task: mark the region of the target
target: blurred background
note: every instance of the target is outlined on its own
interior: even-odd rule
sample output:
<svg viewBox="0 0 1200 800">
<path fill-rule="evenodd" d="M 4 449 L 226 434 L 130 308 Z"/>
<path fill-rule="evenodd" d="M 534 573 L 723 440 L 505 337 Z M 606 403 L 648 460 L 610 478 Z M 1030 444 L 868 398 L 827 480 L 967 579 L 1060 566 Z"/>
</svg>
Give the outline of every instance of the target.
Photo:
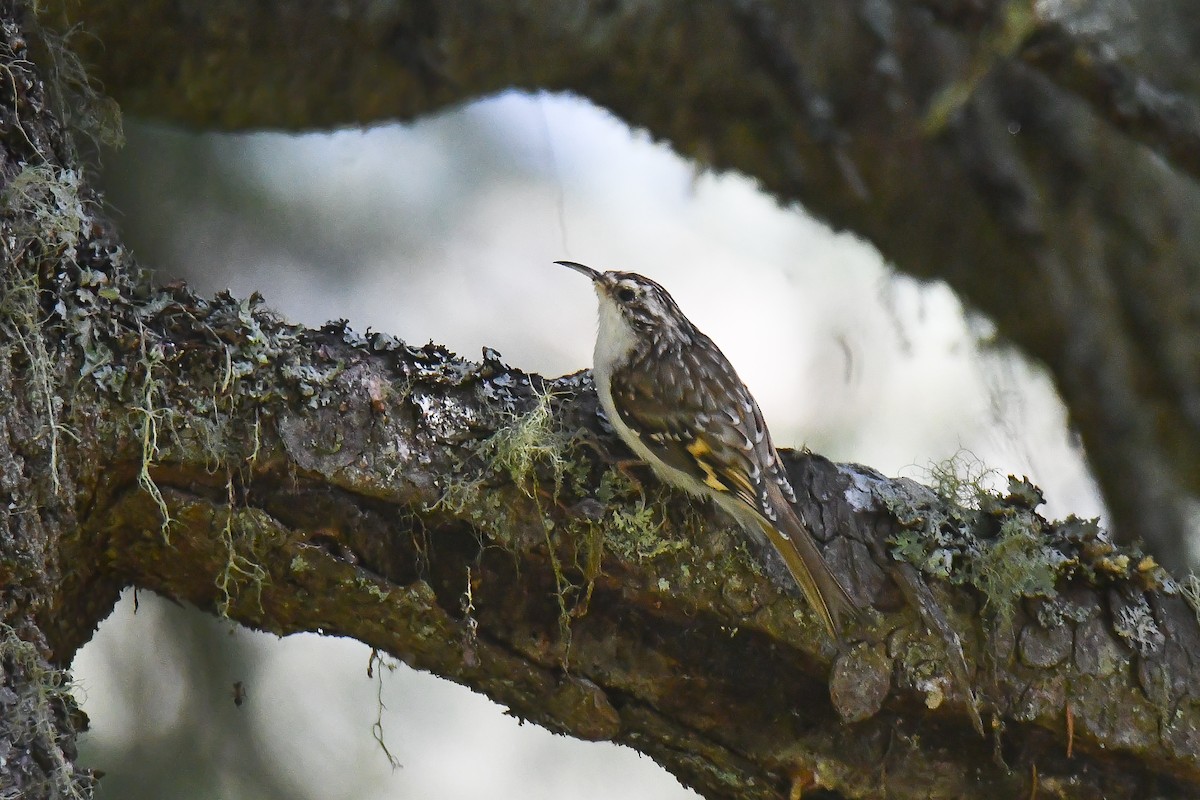
<svg viewBox="0 0 1200 800">
<path fill-rule="evenodd" d="M 201 294 L 261 292 L 282 316 L 309 326 L 344 317 L 355 330 L 380 329 L 419 345 L 431 339 L 477 361 L 482 346 L 495 347 L 512 366 L 552 376 L 590 367 L 596 300 L 583 277 L 550 263 L 557 259 L 642 272 L 667 286 L 688 316 L 721 346 L 758 399 L 777 442 L 924 481 L 933 466 L 952 458 L 963 472 L 1026 475 L 1046 490 L 1048 516 L 1102 516 L 1101 502 L 1045 372 L 992 342 L 989 322 L 968 315 L 947 287 L 898 276 L 863 240 L 832 231 L 797 208 L 780 208 L 741 176 L 711 174 L 577 98 L 509 93 L 410 124 L 316 135 L 198 135 L 126 122 L 127 146 L 104 156 L 102 184 L 127 245 L 162 281 L 183 277 Z M 357 642 L 302 634 L 282 639 L 250 631 L 149 595 L 127 595 L 74 662 L 83 707 L 92 719 L 81 762 L 104 772 L 99 798 L 438 798 L 695 798 L 649 759 L 619 746 L 572 741 L 505 716 L 504 709 L 464 688 L 402 666 L 368 672 L 369 649 Z M 400 763 L 394 770 L 376 735 Z"/>
</svg>

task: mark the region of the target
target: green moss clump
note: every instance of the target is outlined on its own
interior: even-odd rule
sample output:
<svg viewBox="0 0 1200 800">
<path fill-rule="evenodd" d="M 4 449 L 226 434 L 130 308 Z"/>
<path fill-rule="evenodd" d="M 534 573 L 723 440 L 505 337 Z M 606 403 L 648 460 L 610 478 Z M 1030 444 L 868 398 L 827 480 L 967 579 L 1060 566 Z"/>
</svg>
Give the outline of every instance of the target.
<svg viewBox="0 0 1200 800">
<path fill-rule="evenodd" d="M 609 549 L 626 560 L 640 562 L 651 560 L 687 547 L 687 541 L 664 538 L 663 534 L 664 524 L 663 503 L 649 501 L 639 487 L 617 470 L 609 470 L 602 476 L 595 498 L 604 505 L 606 512 L 601 522 L 605 542 Z"/>
</svg>

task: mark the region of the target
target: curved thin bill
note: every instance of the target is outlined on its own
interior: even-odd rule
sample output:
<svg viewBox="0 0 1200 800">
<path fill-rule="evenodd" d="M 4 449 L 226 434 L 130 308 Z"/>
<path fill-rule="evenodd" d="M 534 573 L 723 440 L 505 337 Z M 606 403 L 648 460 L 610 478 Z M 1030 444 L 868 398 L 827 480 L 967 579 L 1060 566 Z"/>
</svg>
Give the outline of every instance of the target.
<svg viewBox="0 0 1200 800">
<path fill-rule="evenodd" d="M 602 273 L 585 265 L 575 262 L 562 260 L 553 262 L 559 265 L 565 266 L 586 276 L 593 281 L 600 279 Z"/>
</svg>

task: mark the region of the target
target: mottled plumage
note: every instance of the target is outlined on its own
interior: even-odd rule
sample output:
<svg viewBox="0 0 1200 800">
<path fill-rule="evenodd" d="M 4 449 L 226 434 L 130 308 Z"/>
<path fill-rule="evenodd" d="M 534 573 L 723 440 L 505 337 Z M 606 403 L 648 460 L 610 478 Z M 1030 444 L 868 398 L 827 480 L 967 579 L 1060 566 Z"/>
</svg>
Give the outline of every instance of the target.
<svg viewBox="0 0 1200 800">
<path fill-rule="evenodd" d="M 600 299 L 600 323 L 593 373 L 602 407 L 623 441 L 663 479 L 694 494 L 713 497 L 757 538 L 761 531 L 781 555 L 789 571 L 832 634 L 837 634 L 845 617 L 855 614 L 855 606 L 826 564 L 811 536 L 791 506 L 796 501 L 758 406 L 720 349 L 685 317 L 667 291 L 652 280 L 633 273 L 597 271 L 573 262 L 558 262 L 590 277 Z"/>
</svg>

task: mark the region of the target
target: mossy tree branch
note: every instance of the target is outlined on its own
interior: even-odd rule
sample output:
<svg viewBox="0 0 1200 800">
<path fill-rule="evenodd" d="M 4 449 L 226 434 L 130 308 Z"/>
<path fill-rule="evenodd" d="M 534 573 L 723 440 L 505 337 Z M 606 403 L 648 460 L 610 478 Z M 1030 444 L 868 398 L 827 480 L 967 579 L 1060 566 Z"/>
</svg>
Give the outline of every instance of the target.
<svg viewBox="0 0 1200 800">
<path fill-rule="evenodd" d="M 3 277 L 0 311 L 0 478 L 0 569 L 4 636 L 0 640 L 6 755 L 0 789 L 32 797 L 90 791 L 73 764 L 74 715 L 59 672 L 127 585 L 144 587 L 277 634 L 309 629 L 352 636 L 412 664 L 474 687 L 540 724 L 581 738 L 618 740 L 647 753 L 708 797 L 771 798 L 822 785 L 845 796 L 960 797 L 1030 794 L 1034 785 L 1062 796 L 1193 796 L 1200 781 L 1196 663 L 1200 648 L 1193 608 L 1151 560 L 1116 550 L 1093 525 L 1073 519 L 1053 525 L 1037 516 L 1037 490 L 1016 480 L 1003 498 L 962 490 L 962 501 L 858 467 L 792 453 L 787 464 L 804 497 L 800 506 L 836 570 L 875 612 L 837 648 L 795 598 L 778 591 L 777 568 L 759 566 L 718 513 L 628 482 L 603 456 L 617 446 L 596 422 L 594 397 L 583 375 L 548 381 L 510 368 L 488 353 L 479 364 L 335 325 L 314 331 L 283 324 L 252 299 L 200 300 L 182 287 L 154 288 L 130 261 L 81 183 L 15 25 L 8 24 L 0 50 L 3 102 Z M 987 738 L 973 732 L 975 713 L 995 725 Z M 0 17 L 16 20 L 11 0 L 0 0 Z"/>
<path fill-rule="evenodd" d="M 94 237 L 43 289 L 46 342 L 66 377 L 78 376 L 58 423 L 70 432 L 63 457 L 63 486 L 75 487 L 74 527 L 61 531 L 60 560 L 74 566 L 51 591 L 38 619 L 55 661 L 68 659 L 129 583 L 279 634 L 310 629 L 351 637 L 488 694 L 523 717 L 576 737 L 620 741 L 647 752 L 708 797 L 774 797 L 800 786 L 824 785 L 848 796 L 926 796 L 934 783 L 956 798 L 1028 791 L 1035 766 L 1042 787 L 1090 787 L 1185 796 L 1200 775 L 1190 659 L 1200 648 L 1194 613 L 1151 561 L 1117 553 L 1092 524 L 1075 520 L 1053 525 L 1037 516 L 1038 492 L 1016 480 L 1005 498 L 953 486 L 973 503 L 960 506 L 923 487 L 807 455 L 787 459 L 794 481 L 808 490 L 800 510 L 826 542 L 827 558 L 878 611 L 837 650 L 797 599 L 781 592 L 774 564 L 760 570 L 720 514 L 630 483 L 601 453 L 617 445 L 597 424 L 594 394 L 583 375 L 549 381 L 508 368 L 491 354 L 475 365 L 433 346 L 415 349 L 380 334 L 364 339 L 338 324 L 314 332 L 283 324 L 252 301 L 198 299 L 180 287 L 154 291 L 134 278 L 115 243 Z M 971 688 L 985 717 L 1000 725 L 992 739 L 971 731 L 972 708 L 947 641 L 928 633 L 916 609 L 941 614 L 965 646 Z M 931 592 L 912 564 L 950 577 Z M 48 435 L 42 434 L 31 465 L 49 467 Z M 1066 758 L 1066 716 L 1072 717 L 1072 759 Z"/>
<path fill-rule="evenodd" d="M 1035 764 L 1042 787 L 1087 785 L 1185 796 L 1200 775 L 1190 656 L 1200 652 L 1194 613 L 1152 564 L 1117 553 L 1089 522 L 1048 523 L 1036 515 L 1037 490 L 1015 481 L 1007 498 L 975 494 L 974 508 L 955 504 L 922 487 L 810 456 L 789 456 L 792 477 L 808 491 L 800 510 L 827 543 L 826 555 L 859 596 L 881 611 L 837 650 L 794 596 L 779 593 L 776 569 L 759 569 L 720 514 L 627 482 L 597 451 L 616 446 L 596 422 L 595 399 L 584 375 L 548 381 L 510 369 L 491 356 L 473 365 L 432 346 L 415 349 L 379 334 L 364 340 L 339 324 L 315 332 L 283 324 L 253 302 L 221 297 L 206 303 L 179 287 L 155 291 L 135 279 L 112 240 L 90 237 L 41 289 L 44 337 L 62 387 L 75 379 L 57 423 L 72 434 L 59 446 L 74 525 L 57 532 L 62 580 L 47 586 L 36 616 L 54 662 L 65 662 L 130 583 L 278 634 L 309 630 L 355 637 L 416 666 L 467 684 L 542 725 L 583 738 L 616 740 L 647 752 L 708 797 L 774 797 L 796 785 L 825 785 L 849 796 L 928 796 L 931 773 L 951 797 L 992 796 L 999 785 L 1027 792 Z M 1001 725 L 992 739 L 971 731 L 972 704 L 955 676 L 953 652 L 912 610 L 943 608 L 966 649 L 970 686 L 985 716 Z M 46 429 L 26 455 L 34 472 L 50 470 Z M 931 594 L 912 564 L 951 576 Z M 1066 715 L 1073 719 L 1073 759 L 1066 758 Z M 30 395 L 27 373 L 10 372 L 15 386 Z"/>
<path fill-rule="evenodd" d="M 1200 338 L 1195 265 L 1200 260 L 1196 144 L 1200 139 L 1200 63 L 1194 10 L 1183 0 L 1140 5 L 1131 19 L 1118 18 L 1120 3 L 1036 3 L 1031 0 L 835 0 L 787 4 L 762 0 L 495 4 L 491 2 L 324 3 L 246 4 L 238 0 L 95 2 L 53 2 L 89 33 L 76 41 L 109 90 L 130 113 L 200 128 L 317 128 L 415 116 L 512 87 L 578 92 L 666 142 L 701 165 L 750 175 L 782 203 L 800 202 L 811 212 L 872 241 L 900 271 L 949 283 L 966 302 L 995 322 L 1002 337 L 1047 365 L 1081 435 L 1121 539 L 1145 539 L 1166 564 L 1184 567 L 1194 499 L 1200 492 Z"/>
</svg>

